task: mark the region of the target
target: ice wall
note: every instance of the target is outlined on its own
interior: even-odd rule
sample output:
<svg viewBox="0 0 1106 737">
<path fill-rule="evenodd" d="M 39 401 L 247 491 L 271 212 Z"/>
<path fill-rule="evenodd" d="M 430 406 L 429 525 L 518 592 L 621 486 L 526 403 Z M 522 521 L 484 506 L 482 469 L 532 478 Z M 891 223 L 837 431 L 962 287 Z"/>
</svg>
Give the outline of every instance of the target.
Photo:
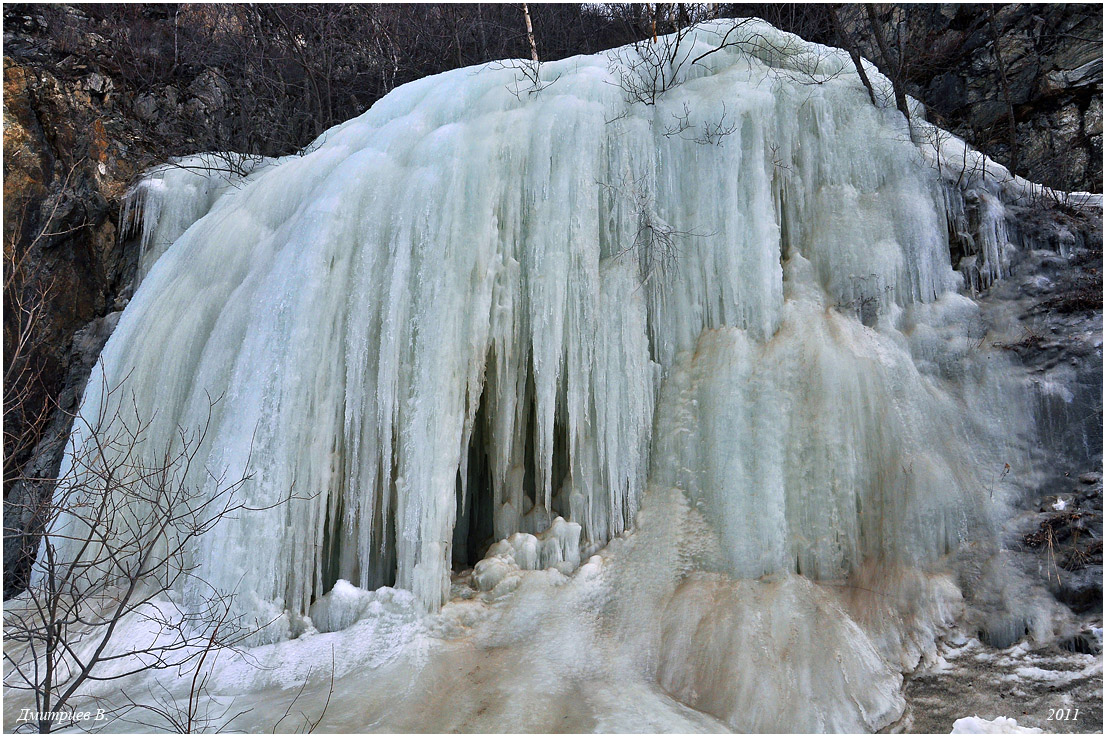
<svg viewBox="0 0 1106 737">
<path fill-rule="evenodd" d="M 987 349 L 972 354 L 978 320 L 949 259 L 949 176 L 923 152 L 898 111 L 871 106 L 844 53 L 809 44 L 757 22 L 701 25 L 683 37 L 654 105 L 634 98 L 626 80 L 649 72 L 633 47 L 536 67 L 541 83 L 529 89 L 519 63 L 458 70 L 399 87 L 363 115 L 327 132 L 309 151 L 234 177 L 159 172 L 148 181 L 143 222 L 147 273 L 104 352 L 81 410 L 85 417 L 139 416 L 150 424 L 143 453 L 173 445 L 177 428 L 207 427 L 187 481 L 210 494 L 223 481 L 249 476 L 238 494 L 252 510 L 225 520 L 189 552 L 206 580 L 260 613 L 302 615 L 340 580 L 367 589 L 387 585 L 409 590 L 430 611 L 448 598 L 454 545 L 483 547 L 454 530 L 491 531 L 489 542 L 521 533 L 556 542 L 563 565 L 569 537 L 589 553 L 632 527 L 648 480 L 688 495 L 718 537 L 725 574 L 739 579 L 777 573 L 838 582 L 872 561 L 925 566 L 988 526 L 987 478 L 1008 427 L 1024 421 L 1016 401 L 973 407 L 1002 393 Z M 90 449 L 78 423 L 67 456 L 68 469 Z M 546 529 L 559 515 L 563 534 Z"/>
</svg>

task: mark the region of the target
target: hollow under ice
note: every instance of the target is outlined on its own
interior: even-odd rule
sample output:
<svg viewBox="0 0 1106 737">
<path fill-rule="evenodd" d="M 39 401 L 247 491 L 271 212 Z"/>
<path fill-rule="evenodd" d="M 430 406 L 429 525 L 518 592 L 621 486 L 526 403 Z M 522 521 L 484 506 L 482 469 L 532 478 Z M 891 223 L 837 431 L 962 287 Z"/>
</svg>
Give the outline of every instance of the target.
<svg viewBox="0 0 1106 737">
<path fill-rule="evenodd" d="M 198 488 L 249 475 L 239 493 L 254 510 L 225 520 L 190 551 L 202 577 L 269 625 L 256 656 L 286 674 L 256 676 L 258 684 L 306 676 L 301 664 L 339 642 L 338 683 L 358 700 L 331 727 L 547 730 L 561 707 L 577 729 L 873 730 L 902 714 L 901 680 L 964 607 L 955 562 L 994 554 L 995 525 L 1013 477 L 994 478 L 1008 461 L 1017 473 L 1033 423 L 1005 358 L 987 344 L 979 307 L 961 291 L 1002 277 L 1010 259 L 997 167 L 915 116 L 913 127 L 891 106 L 873 107 L 845 55 L 752 22 L 697 26 L 680 41 L 685 61 L 653 105 L 628 99 L 625 75 L 645 73 L 633 47 L 533 66 L 542 83 L 528 88 L 522 62 L 456 70 L 399 87 L 361 116 L 328 131 L 305 152 L 226 175 L 200 156 L 154 171 L 132 194 L 131 214 L 142 230 L 144 275 L 90 381 L 81 412 L 88 417 L 147 412 L 150 449 L 170 444 L 175 430 L 208 424 L 190 480 Z M 487 673 L 444 696 L 432 686 L 460 652 L 490 651 Z M 66 461 L 80 455 L 86 434 L 76 425 Z M 486 692 L 500 701 L 489 715 L 471 706 Z M 880 94 L 888 98 L 887 82 L 869 67 Z M 522 697 L 542 692 L 549 709 Z M 950 262 L 950 237 L 963 257 Z"/>
</svg>

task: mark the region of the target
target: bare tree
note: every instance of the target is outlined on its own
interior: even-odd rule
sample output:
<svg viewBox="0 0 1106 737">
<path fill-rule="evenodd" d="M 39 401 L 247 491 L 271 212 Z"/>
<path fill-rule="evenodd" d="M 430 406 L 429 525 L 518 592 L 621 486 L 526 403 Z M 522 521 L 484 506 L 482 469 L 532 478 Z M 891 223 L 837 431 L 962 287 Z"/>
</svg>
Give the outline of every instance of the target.
<svg viewBox="0 0 1106 737">
<path fill-rule="evenodd" d="M 495 70 L 510 69 L 517 72 L 512 83 L 505 86 L 508 92 L 521 101 L 525 93 L 527 97 L 538 94 L 558 81 L 562 75 L 558 74 L 550 79 L 542 79 L 543 62 L 524 59 L 490 63 L 486 68 Z"/>
<path fill-rule="evenodd" d="M 24 202 L 4 244 L 4 366 L 3 402 L 4 420 L 4 528 L 5 596 L 23 589 L 33 554 L 33 535 L 26 535 L 32 524 L 25 501 L 37 495 L 36 485 L 25 481 L 25 469 L 37 463 L 39 458 L 60 449 L 60 441 L 55 438 L 60 397 L 63 393 L 51 371 L 50 348 L 57 335 L 52 313 L 59 298 L 58 275 L 56 271 L 40 267 L 43 252 L 83 227 L 84 223 L 68 227 L 60 224 L 60 214 L 72 194 L 71 181 L 84 160 L 78 160 L 71 166 L 57 189 L 41 203 L 39 220 L 32 229 L 24 229 L 28 218 L 35 222 L 28 202 Z"/>
<path fill-rule="evenodd" d="M 612 54 L 608 69 L 617 80 L 617 84 L 624 92 L 628 102 L 655 105 L 660 95 L 684 82 L 686 68 L 701 62 L 708 56 L 737 43 L 730 36 L 745 24 L 744 20 L 734 21 L 718 48 L 692 58 L 691 43 L 688 39 L 691 27 L 674 27 L 671 33 L 663 36 L 656 36 L 657 23 L 656 10 L 649 5 L 651 37 L 636 41 Z"/>
<path fill-rule="evenodd" d="M 227 517 L 249 511 L 238 492 L 250 476 L 231 479 L 206 467 L 204 489 L 192 487 L 189 472 L 197 463 L 211 419 L 212 400 L 204 426 L 191 431 L 178 427 L 175 438 L 156 449 L 149 434 L 150 420 L 140 420 L 136 404 L 109 412 L 108 407 L 119 407 L 123 388 L 104 386 L 96 416 L 77 416 L 74 426 L 84 441 L 71 451 L 69 471 L 55 482 L 54 493 L 33 503 L 34 529 L 41 530 L 39 553 L 27 590 L 5 604 L 5 688 L 33 697 L 33 720 L 23 720 L 20 729 L 47 733 L 63 728 L 89 726 L 78 720 L 83 688 L 148 672 L 194 667 L 199 674 L 205 661 L 218 651 L 238 646 L 267 623 L 249 622 L 234 612 L 234 592 L 219 590 L 205 581 L 192 555 L 194 544 Z M 184 727 L 198 726 L 198 707 L 189 706 Z M 185 603 L 179 595 L 185 585 L 201 593 Z M 134 624 L 145 634 L 134 637 Z"/>
<path fill-rule="evenodd" d="M 882 61 L 881 65 L 891 82 L 897 108 L 910 121 L 910 114 L 905 90 L 906 58 L 902 44 L 905 34 L 899 33 L 899 45 L 896 53 L 892 52 L 885 36 L 875 5 L 869 4 L 864 6 L 869 22 L 870 31 L 878 49 Z"/>
<path fill-rule="evenodd" d="M 1001 48 L 1000 32 L 994 7 L 988 7 L 988 28 L 990 32 L 995 65 L 1007 117 L 1010 154 L 1009 170 L 1014 174 L 1018 167 L 1017 123 L 1007 73 L 1007 67 L 1005 63 Z"/>
<path fill-rule="evenodd" d="M 534 63 L 538 62 L 539 58 L 532 23 L 530 12 L 527 3 L 523 3 L 522 8 L 525 21 L 526 31 L 531 53 L 531 58 Z"/>
<path fill-rule="evenodd" d="M 714 145 L 721 146 L 725 138 L 738 130 L 738 121 L 728 114 L 726 106 L 723 101 L 721 114 L 717 120 L 704 121 L 701 126 L 697 127 L 691 123 L 691 109 L 687 103 L 683 103 L 683 110 L 681 114 L 672 113 L 674 124 L 665 126 L 664 136 L 669 138 L 676 137 L 704 145 Z"/>
<path fill-rule="evenodd" d="M 847 50 L 861 81 L 867 92 L 872 105 L 878 107 L 877 102 L 873 88 L 864 68 L 863 63 L 858 46 L 846 30 L 839 17 L 835 5 L 827 5 L 829 16 L 838 44 Z"/>
<path fill-rule="evenodd" d="M 15 243 L 6 244 L 4 251 L 4 292 L 6 304 L 5 335 L 5 360 L 3 384 L 4 444 L 4 485 L 6 489 L 18 477 L 19 467 L 41 439 L 54 406 L 49 394 L 45 391 L 35 359 L 43 338 L 41 323 L 54 287 L 50 280 L 35 280 L 28 272 L 28 259 L 33 250 L 48 233 L 50 217 L 46 224 L 25 248 L 17 248 Z"/>
</svg>

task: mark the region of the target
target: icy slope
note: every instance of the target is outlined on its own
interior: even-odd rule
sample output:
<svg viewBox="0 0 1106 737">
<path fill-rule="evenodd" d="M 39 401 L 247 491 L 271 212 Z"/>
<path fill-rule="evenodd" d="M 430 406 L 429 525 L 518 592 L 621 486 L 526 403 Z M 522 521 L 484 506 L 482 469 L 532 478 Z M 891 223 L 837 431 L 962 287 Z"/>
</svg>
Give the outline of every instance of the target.
<svg viewBox="0 0 1106 737">
<path fill-rule="evenodd" d="M 411 592 L 420 611 L 436 612 L 450 597 L 450 571 L 478 564 L 473 583 L 510 616 L 546 617 L 538 603 L 581 560 L 631 529 L 649 489 L 702 524 L 628 538 L 636 552 L 608 570 L 593 598 L 607 630 L 634 632 L 647 656 L 623 669 L 738 728 L 876 729 L 901 713 L 898 683 L 955 611 L 958 591 L 931 571 L 966 541 L 985 554 L 1006 487 L 995 471 L 1016 460 L 1030 426 L 1022 398 L 1006 380 L 1007 360 L 982 342 L 987 330 L 949 260 L 949 225 L 970 229 L 961 191 L 896 110 L 873 108 L 843 53 L 807 44 L 758 22 L 699 26 L 681 39 L 654 105 L 636 99 L 627 80 L 651 72 L 632 48 L 540 65 L 541 84 L 529 88 L 519 63 L 458 70 L 400 87 L 361 116 L 329 131 L 302 156 L 267 163 L 224 188 L 163 171 L 145 194 L 145 240 L 173 245 L 147 251 L 147 274 L 106 347 L 81 411 L 87 417 L 137 414 L 150 424 L 147 451 L 173 445 L 176 430 L 207 425 L 211 397 L 219 397 L 189 479 L 197 488 L 249 474 L 240 494 L 253 511 L 225 520 L 189 552 L 203 578 L 271 625 L 266 640 L 346 626 L 369 610 L 352 590 L 392 586 Z M 999 278 L 1004 235 L 993 227 L 978 243 L 981 273 Z M 559 637 L 610 645 L 582 615 L 557 624 Z M 67 456 L 70 463 L 89 451 L 78 423 Z M 634 566 L 655 567 L 656 587 L 638 586 Z M 762 682 L 743 681 L 751 667 L 776 667 Z M 985 176 L 961 180 L 989 192 Z"/>
</svg>

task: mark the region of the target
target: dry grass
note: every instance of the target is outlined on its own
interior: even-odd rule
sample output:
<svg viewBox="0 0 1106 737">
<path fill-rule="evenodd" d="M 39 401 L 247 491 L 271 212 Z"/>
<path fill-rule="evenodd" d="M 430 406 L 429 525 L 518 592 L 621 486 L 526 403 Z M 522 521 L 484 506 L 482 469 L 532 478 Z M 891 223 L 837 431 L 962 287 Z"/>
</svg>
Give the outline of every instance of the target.
<svg viewBox="0 0 1106 737">
<path fill-rule="evenodd" d="M 1050 581 L 1055 576 L 1057 583 L 1060 584 L 1060 571 L 1076 571 L 1093 564 L 1102 564 L 1102 540 L 1083 534 L 1085 525 L 1084 519 L 1091 514 L 1078 510 L 1051 515 L 1039 524 L 1038 529 L 1025 535 L 1022 543 L 1028 548 L 1034 549 L 1045 548 L 1048 565 L 1048 577 Z"/>
</svg>

